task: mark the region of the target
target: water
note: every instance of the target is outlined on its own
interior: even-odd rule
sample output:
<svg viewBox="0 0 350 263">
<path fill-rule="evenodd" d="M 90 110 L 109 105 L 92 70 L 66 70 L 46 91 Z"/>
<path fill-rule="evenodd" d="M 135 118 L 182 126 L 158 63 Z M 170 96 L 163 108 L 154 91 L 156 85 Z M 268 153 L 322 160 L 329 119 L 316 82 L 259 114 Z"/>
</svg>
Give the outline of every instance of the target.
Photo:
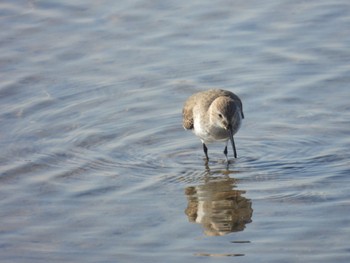
<svg viewBox="0 0 350 263">
<path fill-rule="evenodd" d="M 0 2 L 0 219 L 0 262 L 308 262 L 348 262 L 350 258 L 349 236 L 350 230 L 349 130 L 350 126 L 349 86 L 350 80 L 350 7 L 347 1 L 157 1 L 23 1 Z M 181 110 L 184 100 L 193 93 L 210 87 L 218 87 L 231 90 L 240 96 L 244 104 L 245 118 L 241 129 L 235 137 L 238 159 L 234 160 L 230 149 L 231 166 L 226 170 L 223 145 L 209 145 L 210 162 L 206 168 L 200 140 L 181 127 Z"/>
</svg>

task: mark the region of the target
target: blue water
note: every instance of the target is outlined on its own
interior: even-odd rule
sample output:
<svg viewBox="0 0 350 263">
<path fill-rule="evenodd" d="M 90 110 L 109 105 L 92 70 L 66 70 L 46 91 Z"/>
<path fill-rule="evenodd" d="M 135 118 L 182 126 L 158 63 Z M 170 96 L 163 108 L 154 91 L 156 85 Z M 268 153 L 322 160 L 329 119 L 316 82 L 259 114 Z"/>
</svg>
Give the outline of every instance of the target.
<svg viewBox="0 0 350 263">
<path fill-rule="evenodd" d="M 0 11 L 0 262 L 283 262 L 349 262 L 350 258 L 350 164 L 350 103 L 350 6 L 348 1 L 182 1 L 23 1 L 1 1 Z M 241 130 L 234 136 L 239 157 L 234 159 L 230 148 L 231 165 L 226 168 L 222 144 L 209 145 L 210 162 L 206 167 L 200 139 L 182 128 L 181 112 L 184 101 L 192 94 L 213 87 L 231 90 L 241 97 L 244 107 L 245 118 Z"/>
</svg>

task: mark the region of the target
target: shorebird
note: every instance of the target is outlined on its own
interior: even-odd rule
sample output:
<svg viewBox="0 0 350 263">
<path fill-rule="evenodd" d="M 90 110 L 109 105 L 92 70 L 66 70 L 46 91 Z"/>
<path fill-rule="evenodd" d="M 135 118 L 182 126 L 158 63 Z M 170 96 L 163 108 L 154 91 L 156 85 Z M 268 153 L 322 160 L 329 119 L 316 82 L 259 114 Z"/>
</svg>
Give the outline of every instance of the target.
<svg viewBox="0 0 350 263">
<path fill-rule="evenodd" d="M 202 142 L 207 162 L 209 160 L 208 153 L 207 143 L 218 141 L 226 142 L 224 152 L 227 162 L 229 162 L 227 154 L 227 147 L 229 139 L 231 142 L 235 158 L 237 158 L 237 153 L 233 136 L 239 129 L 241 125 L 241 121 L 244 117 L 242 103 L 239 97 L 233 93 L 229 91 L 218 89 L 213 89 L 200 92 L 194 94 L 187 99 L 184 105 L 182 113 L 183 115 L 183 127 L 187 130 L 192 130 L 196 136 L 198 136 Z"/>
</svg>

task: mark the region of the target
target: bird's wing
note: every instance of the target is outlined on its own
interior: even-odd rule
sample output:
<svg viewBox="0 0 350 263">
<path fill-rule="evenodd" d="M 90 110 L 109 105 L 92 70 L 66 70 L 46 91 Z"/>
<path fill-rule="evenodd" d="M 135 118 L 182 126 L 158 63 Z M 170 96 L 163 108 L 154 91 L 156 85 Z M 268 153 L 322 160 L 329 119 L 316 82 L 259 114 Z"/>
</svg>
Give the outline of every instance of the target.
<svg viewBox="0 0 350 263">
<path fill-rule="evenodd" d="M 198 107 L 206 109 L 208 109 L 213 100 L 218 96 L 214 90 L 208 90 L 210 91 L 205 91 L 196 93 L 189 97 L 186 101 L 184 105 L 182 113 L 183 113 L 183 127 L 186 129 L 192 129 L 194 128 L 194 124 L 193 113 L 194 107 Z M 202 96 L 205 95 L 204 97 Z"/>
<path fill-rule="evenodd" d="M 186 101 L 184 105 L 182 113 L 183 117 L 183 127 L 188 130 L 191 129 L 193 129 L 193 108 L 195 103 L 195 99 L 193 95 L 186 100 Z"/>
</svg>

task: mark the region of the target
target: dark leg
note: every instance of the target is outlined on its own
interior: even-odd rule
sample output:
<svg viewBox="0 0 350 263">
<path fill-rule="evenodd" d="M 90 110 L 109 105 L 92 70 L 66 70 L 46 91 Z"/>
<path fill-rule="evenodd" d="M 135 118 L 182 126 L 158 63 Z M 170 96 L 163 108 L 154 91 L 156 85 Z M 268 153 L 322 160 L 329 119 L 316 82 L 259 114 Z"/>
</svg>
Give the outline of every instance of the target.
<svg viewBox="0 0 350 263">
<path fill-rule="evenodd" d="M 228 165 L 229 161 L 227 155 L 227 146 L 226 144 L 224 151 L 224 152 L 226 159 Z"/>
<path fill-rule="evenodd" d="M 208 150 L 204 142 L 203 144 L 203 149 L 207 160 L 209 160 L 208 154 Z"/>
<path fill-rule="evenodd" d="M 227 149 L 227 145 L 226 145 L 223 153 L 224 153 L 227 161 L 228 163 L 228 158 L 227 153 L 228 153 Z"/>
</svg>

